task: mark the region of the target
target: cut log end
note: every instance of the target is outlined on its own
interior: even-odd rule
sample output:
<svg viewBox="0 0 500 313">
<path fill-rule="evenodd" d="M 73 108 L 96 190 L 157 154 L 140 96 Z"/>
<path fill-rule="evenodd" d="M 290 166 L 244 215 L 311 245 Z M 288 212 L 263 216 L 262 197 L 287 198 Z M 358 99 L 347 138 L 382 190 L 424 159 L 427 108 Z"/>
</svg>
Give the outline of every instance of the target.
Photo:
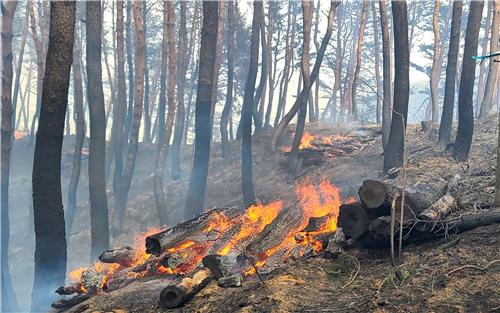
<svg viewBox="0 0 500 313">
<path fill-rule="evenodd" d="M 338 223 L 339 227 L 341 227 L 345 235 L 350 238 L 355 239 L 359 238 L 365 231 L 368 224 L 370 223 L 371 219 L 362 204 L 358 202 L 353 202 L 355 203 L 350 203 L 341 205 L 339 214 Z"/>
<path fill-rule="evenodd" d="M 360 198 L 363 202 L 368 208 L 377 208 L 383 205 L 386 198 L 385 187 L 383 183 L 379 181 L 373 180 L 364 180 L 362 185 L 359 189 L 358 193 Z"/>
<path fill-rule="evenodd" d="M 159 298 L 160 305 L 169 309 L 176 308 L 182 305 L 188 301 L 210 282 L 213 278 L 211 270 L 207 268 L 201 268 L 189 277 L 185 277 L 177 281 L 173 284 L 168 286 L 161 291 Z"/>
</svg>

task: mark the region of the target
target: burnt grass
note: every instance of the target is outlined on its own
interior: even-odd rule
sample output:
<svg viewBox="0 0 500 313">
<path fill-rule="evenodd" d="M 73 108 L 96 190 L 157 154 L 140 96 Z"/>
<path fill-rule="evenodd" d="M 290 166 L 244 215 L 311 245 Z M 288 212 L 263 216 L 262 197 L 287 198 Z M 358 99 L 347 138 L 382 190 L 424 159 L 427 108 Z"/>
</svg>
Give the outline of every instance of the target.
<svg viewBox="0 0 500 313">
<path fill-rule="evenodd" d="M 287 261 L 283 267 L 264 277 L 264 283 L 255 277 L 247 279 L 240 288 L 220 288 L 213 281 L 181 309 L 169 310 L 160 308 L 157 303 L 159 291 L 171 282 L 163 278 L 150 278 L 135 282 L 121 289 L 94 297 L 66 312 L 73 312 L 87 308 L 84 312 L 102 311 L 125 312 L 493 312 L 500 311 L 500 262 L 490 262 L 500 259 L 500 225 L 492 225 L 442 239 L 404 247 L 402 265 L 392 268 L 388 250 L 349 249 L 339 260 L 329 260 L 319 257 Z M 461 177 L 458 200 L 460 207 L 453 216 L 492 208 L 495 182 L 495 161 L 497 138 L 495 116 L 476 122 L 470 160 L 465 163 L 454 162 L 449 149 L 436 145 L 437 129 L 422 133 L 419 125 L 409 125 L 407 135 L 408 166 L 406 182 L 399 176 L 395 182 L 409 186 L 421 180 L 447 179 L 458 173 Z M 362 150 L 353 155 L 334 158 L 321 165 L 307 168 L 298 179 L 283 164 L 283 155 L 270 150 L 268 145 L 270 133 L 264 132 L 254 135 L 254 181 L 257 197 L 263 202 L 289 198 L 298 180 L 318 182 L 326 178 L 341 188 L 343 197 L 355 195 L 363 179 L 382 177 L 383 154 L 378 126 L 368 126 L 362 129 L 312 124 L 306 130 L 315 135 L 329 135 L 348 132 L 353 135 L 373 137 Z M 31 287 L 33 236 L 29 231 L 29 215 L 30 175 L 32 152 L 26 138 L 19 141 L 14 151 L 12 175 L 16 177 L 11 184 L 13 195 L 12 221 L 16 226 L 12 231 L 11 265 L 16 291 L 27 295 L 26 286 Z M 158 224 L 158 220 L 153 194 L 154 145 L 143 144 L 139 149 L 138 160 L 127 207 L 126 233 L 114 234 L 112 241 L 113 247 L 129 243 L 134 236 Z M 242 142 L 234 141 L 231 145 L 231 156 L 229 160 L 222 159 L 220 145 L 213 143 L 205 207 L 224 207 L 242 204 L 240 158 Z M 89 264 L 90 238 L 88 208 L 87 162 L 83 159 L 81 181 L 79 187 L 77 221 L 69 240 L 69 269 Z M 182 178 L 176 182 L 168 178 L 166 189 L 172 225 L 178 222 L 182 215 L 192 159 L 192 148 L 188 145 L 182 152 Z M 65 140 L 63 162 L 63 186 L 67 185 L 70 174 L 73 137 Z M 108 190 L 110 217 L 114 216 L 112 191 Z"/>
</svg>

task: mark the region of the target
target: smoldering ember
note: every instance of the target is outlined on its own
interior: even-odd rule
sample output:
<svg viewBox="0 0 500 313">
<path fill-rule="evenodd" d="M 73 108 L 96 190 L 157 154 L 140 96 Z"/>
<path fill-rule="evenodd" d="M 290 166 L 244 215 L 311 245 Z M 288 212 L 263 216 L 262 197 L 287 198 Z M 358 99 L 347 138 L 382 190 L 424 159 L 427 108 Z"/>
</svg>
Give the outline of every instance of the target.
<svg viewBox="0 0 500 313">
<path fill-rule="evenodd" d="M 93 1 L 1 0 L 1 312 L 496 312 L 500 310 L 500 139 L 498 111 L 500 107 L 500 0 L 260 1 L 107 0 Z"/>
</svg>

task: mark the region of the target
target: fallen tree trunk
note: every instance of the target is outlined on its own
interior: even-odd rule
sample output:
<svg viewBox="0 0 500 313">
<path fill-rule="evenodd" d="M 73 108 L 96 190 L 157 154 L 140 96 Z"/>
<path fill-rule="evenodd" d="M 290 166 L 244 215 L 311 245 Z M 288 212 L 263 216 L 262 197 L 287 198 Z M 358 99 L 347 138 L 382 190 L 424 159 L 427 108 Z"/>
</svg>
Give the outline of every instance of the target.
<svg viewBox="0 0 500 313">
<path fill-rule="evenodd" d="M 403 244 L 407 244 L 412 243 L 445 237 L 451 234 L 458 233 L 473 229 L 477 227 L 500 223 L 500 210 L 494 210 L 473 214 L 465 215 L 458 218 L 450 219 L 442 222 L 410 221 L 405 222 L 403 235 Z M 388 248 L 390 244 L 390 218 L 386 217 L 381 217 L 372 221 L 369 226 L 368 231 L 361 236 L 354 244 L 367 248 Z M 399 231 L 397 228 L 395 231 Z"/>
<path fill-rule="evenodd" d="M 365 180 L 362 184 L 358 191 L 358 194 L 361 201 L 365 206 L 367 208 L 375 211 L 375 216 L 383 216 L 390 215 L 390 210 L 391 204 L 395 197 L 399 196 L 402 192 L 402 189 L 386 183 L 380 181 L 374 180 Z"/>
<path fill-rule="evenodd" d="M 184 241 L 208 228 L 210 224 L 216 216 L 223 214 L 230 220 L 236 217 L 244 211 L 238 208 L 221 209 L 217 208 L 201 214 L 190 220 L 186 221 L 166 230 L 148 237 L 146 239 L 146 253 L 158 256 L 164 251 Z"/>
<path fill-rule="evenodd" d="M 62 299 L 52 303 L 51 306 L 56 309 L 66 309 L 74 306 L 90 298 L 92 296 L 88 294 L 81 294 L 76 296 L 69 299 Z"/>
<path fill-rule="evenodd" d="M 280 211 L 277 217 L 269 224 L 264 227 L 263 231 L 256 235 L 246 248 L 246 251 L 249 255 L 260 256 L 268 250 L 277 246 L 290 236 L 294 230 L 300 230 L 300 226 L 304 221 L 304 215 L 300 203 L 296 202 L 294 204 Z"/>
<path fill-rule="evenodd" d="M 369 225 L 373 218 L 373 217 L 369 215 L 368 211 L 362 203 L 357 202 L 342 204 L 339 209 L 338 226 L 341 227 L 345 235 L 350 238 L 355 239 L 359 238 L 366 230 L 367 226 Z"/>
<path fill-rule="evenodd" d="M 201 268 L 188 277 L 184 277 L 172 283 L 161 291 L 159 299 L 160 305 L 169 309 L 176 308 L 187 302 L 197 293 L 207 285 L 213 279 L 213 275 L 210 269 L 206 268 Z"/>
<path fill-rule="evenodd" d="M 429 207 L 421 212 L 418 217 L 423 220 L 430 221 L 436 221 L 444 219 L 448 213 L 452 210 L 457 208 L 457 200 L 451 194 L 446 194 Z"/>
</svg>

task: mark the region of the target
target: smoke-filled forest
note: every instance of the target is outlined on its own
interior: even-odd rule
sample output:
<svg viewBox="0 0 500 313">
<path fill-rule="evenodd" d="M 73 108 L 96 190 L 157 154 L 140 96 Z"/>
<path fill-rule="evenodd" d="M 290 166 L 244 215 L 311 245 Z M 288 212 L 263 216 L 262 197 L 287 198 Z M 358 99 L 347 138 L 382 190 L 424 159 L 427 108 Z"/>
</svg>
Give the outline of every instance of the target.
<svg viewBox="0 0 500 313">
<path fill-rule="evenodd" d="M 109 0 L 93 1 L 1 0 L 1 312 L 497 312 L 500 308 L 500 156 L 500 119 L 500 0 L 261 1 Z"/>
</svg>

